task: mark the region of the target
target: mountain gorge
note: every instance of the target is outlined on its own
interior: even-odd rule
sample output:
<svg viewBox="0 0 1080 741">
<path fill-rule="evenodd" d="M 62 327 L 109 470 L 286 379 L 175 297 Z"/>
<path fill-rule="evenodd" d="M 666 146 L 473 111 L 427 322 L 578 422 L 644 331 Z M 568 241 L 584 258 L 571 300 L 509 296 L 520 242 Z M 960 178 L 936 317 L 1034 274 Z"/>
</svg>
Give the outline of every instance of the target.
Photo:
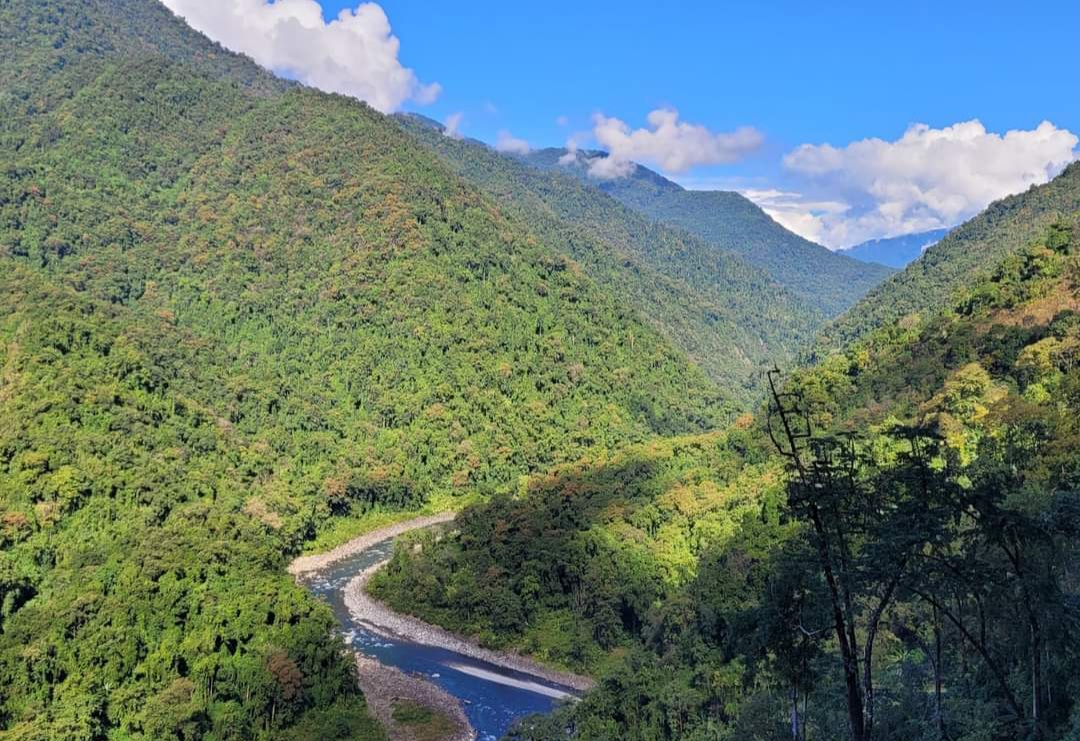
<svg viewBox="0 0 1080 741">
<path fill-rule="evenodd" d="M 331 549 L 423 513 L 447 524 L 402 536 L 369 589 L 389 609 L 417 616 L 489 648 L 524 654 L 551 668 L 589 674 L 596 687 L 549 715 L 521 719 L 510 741 L 885 741 L 1076 741 L 1080 732 L 1080 254 L 1080 164 L 1038 188 L 996 202 L 899 271 L 839 255 L 789 232 L 739 193 L 690 191 L 639 165 L 627 177 L 600 181 L 558 149 L 508 156 L 415 114 L 383 115 L 360 101 L 281 79 L 194 31 L 156 0 L 5 0 L 0 3 L 0 596 L 0 738 L 21 741 L 399 740 L 363 694 L 340 616 L 286 573 L 292 558 Z"/>
<path fill-rule="evenodd" d="M 864 294 L 891 274 L 892 270 L 880 265 L 870 265 L 830 251 L 785 229 L 746 197 L 733 191 L 689 190 L 640 165 L 635 165 L 625 177 L 599 179 L 590 174 L 591 160 L 608 156 L 601 152 L 578 152 L 569 165 L 562 159 L 569 153 L 561 149 L 543 149 L 526 155 L 527 161 L 545 169 L 567 172 L 611 195 L 615 199 L 650 218 L 691 232 L 715 247 L 735 254 L 764 271 L 807 304 L 831 319 L 850 307 Z"/>
<path fill-rule="evenodd" d="M 440 124 L 414 115 L 398 116 L 404 127 L 470 182 L 481 188 L 547 241 L 571 257 L 603 287 L 623 298 L 724 388 L 732 391 L 744 406 L 755 402 L 761 396 L 761 368 L 771 362 L 786 362 L 803 349 L 827 318 L 820 308 L 804 300 L 734 252 L 717 248 L 714 244 L 682 230 L 659 223 L 622 204 L 589 183 L 559 171 L 534 167 L 517 157 L 501 154 L 479 141 L 446 137 Z"/>
<path fill-rule="evenodd" d="M 374 586 L 379 597 L 438 623 L 601 676 L 599 686 L 578 705 L 523 723 L 511 737 L 519 741 L 786 738 L 871 738 L 905 738 L 1072 738 L 1080 727 L 1073 663 L 1079 658 L 1076 564 L 1080 563 L 1078 427 L 1080 268 L 1073 229 L 1059 223 L 1008 257 L 939 313 L 902 326 L 888 325 L 789 378 L 768 410 L 719 434 L 628 449 L 619 457 L 582 461 L 531 480 L 526 493 L 466 509 L 447 538 L 417 538 L 400 549 Z"/>
<path fill-rule="evenodd" d="M 330 614 L 285 577 L 283 559 L 317 536 L 330 538 L 368 512 L 429 506 L 458 492 L 476 495 L 512 488 L 520 475 L 632 441 L 721 426 L 737 409 L 730 396 L 571 261 L 423 151 L 390 120 L 358 102 L 280 82 L 193 32 L 155 2 L 20 2 L 0 8 L 5 66 L 1 143 L 5 175 L 0 203 L 0 368 L 0 487 L 4 526 L 1 725 L 12 738 L 159 738 L 175 729 L 189 737 L 353 737 L 370 722 L 330 629 Z"/>
</svg>

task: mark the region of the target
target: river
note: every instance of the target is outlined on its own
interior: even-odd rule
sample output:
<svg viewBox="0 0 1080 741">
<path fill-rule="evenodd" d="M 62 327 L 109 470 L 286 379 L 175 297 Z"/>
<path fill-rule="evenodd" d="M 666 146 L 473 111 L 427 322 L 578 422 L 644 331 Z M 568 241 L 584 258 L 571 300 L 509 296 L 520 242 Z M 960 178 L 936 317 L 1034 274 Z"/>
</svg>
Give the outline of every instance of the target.
<svg viewBox="0 0 1080 741">
<path fill-rule="evenodd" d="M 439 686 L 462 703 L 464 711 L 481 741 L 494 741 L 502 737 L 517 719 L 529 714 L 550 712 L 564 698 L 573 695 L 573 690 L 523 673 L 512 671 L 442 648 L 388 638 L 354 619 L 345 603 L 344 587 L 357 574 L 387 558 L 392 551 L 393 539 L 389 538 L 298 577 L 313 593 L 330 605 L 341 626 L 342 639 L 355 651 L 410 674 L 418 674 Z"/>
</svg>

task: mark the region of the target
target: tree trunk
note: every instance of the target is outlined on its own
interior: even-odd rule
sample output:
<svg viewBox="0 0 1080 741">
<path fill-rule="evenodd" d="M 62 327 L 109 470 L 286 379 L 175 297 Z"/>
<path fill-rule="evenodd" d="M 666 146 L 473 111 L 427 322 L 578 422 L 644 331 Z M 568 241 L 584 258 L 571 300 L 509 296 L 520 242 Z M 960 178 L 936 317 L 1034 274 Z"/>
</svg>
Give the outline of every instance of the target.
<svg viewBox="0 0 1080 741">
<path fill-rule="evenodd" d="M 937 607 L 933 606 L 934 658 L 933 662 L 934 676 L 935 708 L 935 719 L 941 741 L 948 741 L 950 737 L 947 732 L 942 704 L 943 680 L 942 657 L 943 652 L 942 633 Z"/>
<path fill-rule="evenodd" d="M 849 640 L 849 627 L 845 619 L 844 602 L 840 594 L 840 588 L 834 573 L 820 513 L 816 506 L 811 506 L 810 512 L 813 525 L 817 535 L 816 539 L 819 552 L 819 558 L 824 571 L 833 609 L 833 619 L 844 669 L 849 720 L 853 741 L 868 741 L 865 730 L 863 699 L 860 684 L 857 649 Z"/>
<path fill-rule="evenodd" d="M 798 704 L 798 695 L 797 686 L 793 685 L 791 691 L 791 731 L 793 741 L 800 741 L 800 722 Z"/>
</svg>

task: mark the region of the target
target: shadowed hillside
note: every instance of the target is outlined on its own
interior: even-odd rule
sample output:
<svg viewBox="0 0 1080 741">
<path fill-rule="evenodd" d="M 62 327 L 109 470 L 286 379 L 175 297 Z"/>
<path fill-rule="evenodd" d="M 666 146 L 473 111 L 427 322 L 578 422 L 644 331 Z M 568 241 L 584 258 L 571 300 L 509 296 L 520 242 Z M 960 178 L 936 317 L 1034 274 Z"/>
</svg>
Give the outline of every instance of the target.
<svg viewBox="0 0 1080 741">
<path fill-rule="evenodd" d="M 1080 475 L 1080 267 L 1074 230 L 1060 223 L 1012 253 L 994 270 L 925 321 L 875 331 L 820 364 L 789 375 L 780 405 L 719 435 L 667 441 L 533 478 L 517 498 L 500 498 L 465 511 L 450 537 L 400 549 L 375 588 L 401 608 L 563 664 L 589 668 L 600 676 L 595 691 L 553 717 L 526 720 L 511 737 L 517 741 L 791 738 L 791 726 L 813 738 L 980 739 L 1072 739 L 1080 726 L 1077 678 L 1080 541 L 1077 528 Z M 469 600 L 480 583 L 485 597 L 480 605 Z"/>
</svg>

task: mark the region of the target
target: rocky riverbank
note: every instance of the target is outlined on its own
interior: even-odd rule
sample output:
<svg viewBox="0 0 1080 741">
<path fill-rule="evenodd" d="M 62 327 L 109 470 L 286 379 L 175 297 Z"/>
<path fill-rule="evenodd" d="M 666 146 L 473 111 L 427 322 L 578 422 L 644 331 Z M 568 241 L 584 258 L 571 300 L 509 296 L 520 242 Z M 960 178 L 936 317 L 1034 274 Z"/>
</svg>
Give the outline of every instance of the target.
<svg viewBox="0 0 1080 741">
<path fill-rule="evenodd" d="M 418 738 L 431 737 L 422 735 L 422 730 L 408 724 L 399 722 L 394 716 L 394 708 L 404 701 L 421 706 L 446 719 L 453 730 L 439 741 L 474 741 L 477 736 L 457 699 L 427 680 L 408 674 L 370 658 L 358 655 L 356 659 L 360 687 L 364 694 L 370 711 L 386 730 L 390 741 L 414 741 Z"/>
<path fill-rule="evenodd" d="M 397 613 L 367 594 L 365 587 L 375 572 L 385 565 L 385 561 L 370 567 L 349 581 L 345 588 L 345 602 L 355 620 L 364 623 L 374 631 L 390 638 L 400 638 L 416 643 L 438 647 L 506 669 L 522 673 L 578 691 L 590 690 L 596 683 L 589 677 L 550 669 L 531 659 L 509 652 L 491 650 L 456 635 L 440 627 L 429 624 L 414 617 Z"/>
<path fill-rule="evenodd" d="M 374 573 L 387 564 L 384 560 L 366 569 L 348 582 L 344 589 L 344 601 L 354 619 L 365 624 L 374 633 L 419 644 L 443 648 L 492 665 L 517 672 L 576 691 L 586 691 L 595 684 L 590 678 L 547 668 L 532 660 L 513 653 L 494 651 L 410 616 L 398 614 L 366 593 L 365 587 Z M 394 709 L 404 703 L 422 706 L 444 720 L 453 731 L 440 737 L 440 741 L 474 741 L 476 735 L 458 699 L 425 678 L 405 673 L 369 657 L 357 655 L 358 680 L 372 713 L 387 731 L 390 741 L 417 741 L 422 732 L 419 727 L 394 719 Z M 442 513 L 401 522 L 370 532 L 323 554 L 298 557 L 288 567 L 288 572 L 298 577 L 324 568 L 336 561 L 359 553 L 380 543 L 408 532 L 450 522 L 455 518 L 455 513 Z"/>
</svg>

